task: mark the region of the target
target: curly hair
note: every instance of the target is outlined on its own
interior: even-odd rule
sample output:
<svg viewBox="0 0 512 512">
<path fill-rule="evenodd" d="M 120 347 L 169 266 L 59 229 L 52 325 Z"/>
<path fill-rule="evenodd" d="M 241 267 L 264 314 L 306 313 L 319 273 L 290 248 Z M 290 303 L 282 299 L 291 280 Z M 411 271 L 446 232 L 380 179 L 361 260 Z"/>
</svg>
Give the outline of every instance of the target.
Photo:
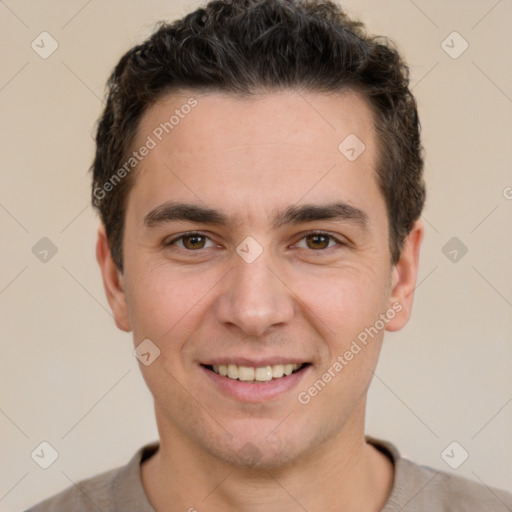
<svg viewBox="0 0 512 512">
<path fill-rule="evenodd" d="M 423 158 L 416 101 L 409 88 L 409 70 L 393 43 L 388 38 L 367 35 L 363 23 L 348 17 L 340 6 L 328 0 L 212 0 L 203 7 L 171 23 L 161 23 L 146 41 L 124 53 L 107 82 L 107 102 L 98 124 L 96 139 L 96 153 L 91 169 L 93 175 L 92 201 L 105 227 L 113 259 L 119 269 L 123 270 L 122 244 L 126 203 L 134 178 L 134 172 L 107 189 L 103 187 L 128 157 L 141 118 L 147 109 L 163 96 L 175 91 L 216 91 L 246 96 L 272 91 L 293 90 L 330 93 L 345 90 L 355 90 L 364 97 L 373 111 L 378 142 L 377 173 L 378 185 L 385 199 L 389 223 L 389 244 L 392 263 L 398 262 L 405 238 L 420 215 L 425 201 L 425 186 L 423 180 Z"/>
</svg>

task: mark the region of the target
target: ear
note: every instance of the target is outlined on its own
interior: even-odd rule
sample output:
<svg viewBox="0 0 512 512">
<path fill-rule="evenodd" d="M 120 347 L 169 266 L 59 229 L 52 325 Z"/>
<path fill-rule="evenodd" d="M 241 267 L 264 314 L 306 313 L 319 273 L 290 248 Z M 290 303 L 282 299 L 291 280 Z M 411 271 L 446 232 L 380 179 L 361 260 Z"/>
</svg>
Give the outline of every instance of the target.
<svg viewBox="0 0 512 512">
<path fill-rule="evenodd" d="M 420 246 L 424 235 L 424 229 L 422 221 L 419 219 L 414 224 L 404 243 L 399 260 L 392 268 L 391 287 L 391 292 L 388 306 L 397 313 L 386 325 L 386 330 L 391 331 L 399 331 L 408 321 L 411 314 L 412 306 L 418 271 Z"/>
<path fill-rule="evenodd" d="M 126 332 L 130 332 L 131 330 L 125 293 L 122 274 L 117 267 L 112 258 L 110 249 L 104 225 L 102 223 L 98 230 L 96 249 L 96 257 L 101 271 L 103 283 L 107 299 L 114 316 L 115 322 L 118 328 Z"/>
</svg>

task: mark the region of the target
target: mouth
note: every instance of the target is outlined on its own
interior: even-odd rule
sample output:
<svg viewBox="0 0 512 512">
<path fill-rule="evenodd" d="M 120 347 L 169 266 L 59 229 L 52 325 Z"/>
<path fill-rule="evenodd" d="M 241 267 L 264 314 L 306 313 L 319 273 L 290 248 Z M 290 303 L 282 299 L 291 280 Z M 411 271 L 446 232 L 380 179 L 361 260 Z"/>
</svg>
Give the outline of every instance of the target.
<svg viewBox="0 0 512 512">
<path fill-rule="evenodd" d="M 278 380 L 302 371 L 311 363 L 286 363 L 282 364 L 277 364 L 255 367 L 232 364 L 201 365 L 206 369 L 220 376 L 228 379 L 241 381 L 249 383 L 263 383 Z"/>
<path fill-rule="evenodd" d="M 204 361 L 198 365 L 202 374 L 206 377 L 204 393 L 219 392 L 223 395 L 240 402 L 257 404 L 268 403 L 283 400 L 288 400 L 292 391 L 298 388 L 301 382 L 310 379 L 313 369 L 313 363 L 300 361 L 295 358 L 272 356 L 251 359 L 242 356 Z"/>
</svg>

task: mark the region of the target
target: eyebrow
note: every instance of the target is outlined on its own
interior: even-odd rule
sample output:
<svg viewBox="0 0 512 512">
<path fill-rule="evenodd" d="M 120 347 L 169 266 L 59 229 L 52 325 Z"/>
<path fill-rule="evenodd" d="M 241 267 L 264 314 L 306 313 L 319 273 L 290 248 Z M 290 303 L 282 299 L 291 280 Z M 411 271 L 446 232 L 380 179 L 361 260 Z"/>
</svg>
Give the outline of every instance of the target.
<svg viewBox="0 0 512 512">
<path fill-rule="evenodd" d="M 293 205 L 276 214 L 273 220 L 273 229 L 286 225 L 292 225 L 322 220 L 332 220 L 347 221 L 365 229 L 368 225 L 368 215 L 358 208 L 343 202 L 336 202 L 321 205 L 307 204 L 301 206 Z M 230 225 L 230 217 L 222 211 L 208 208 L 193 204 L 170 202 L 166 202 L 151 210 L 144 218 L 144 226 L 148 229 L 167 223 L 175 221 L 187 221 L 196 223 L 223 226 Z"/>
</svg>

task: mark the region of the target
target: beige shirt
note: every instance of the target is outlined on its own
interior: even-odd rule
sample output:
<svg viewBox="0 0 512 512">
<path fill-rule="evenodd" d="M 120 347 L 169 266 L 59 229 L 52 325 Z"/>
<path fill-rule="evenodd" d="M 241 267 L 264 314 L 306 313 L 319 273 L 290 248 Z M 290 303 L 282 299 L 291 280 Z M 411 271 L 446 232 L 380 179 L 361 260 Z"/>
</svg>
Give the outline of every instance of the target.
<svg viewBox="0 0 512 512">
<path fill-rule="evenodd" d="M 367 436 L 366 440 L 385 454 L 393 461 L 395 471 L 393 487 L 382 512 L 512 512 L 512 494 L 451 474 L 428 467 L 419 465 L 401 457 L 395 446 L 390 443 Z M 152 443 L 138 450 L 127 465 L 101 474 L 78 483 L 79 488 L 73 486 L 27 510 L 28 512 L 155 512 L 146 495 L 142 486 L 140 466 L 142 462 L 153 455 L 158 449 L 158 443 Z"/>
</svg>

